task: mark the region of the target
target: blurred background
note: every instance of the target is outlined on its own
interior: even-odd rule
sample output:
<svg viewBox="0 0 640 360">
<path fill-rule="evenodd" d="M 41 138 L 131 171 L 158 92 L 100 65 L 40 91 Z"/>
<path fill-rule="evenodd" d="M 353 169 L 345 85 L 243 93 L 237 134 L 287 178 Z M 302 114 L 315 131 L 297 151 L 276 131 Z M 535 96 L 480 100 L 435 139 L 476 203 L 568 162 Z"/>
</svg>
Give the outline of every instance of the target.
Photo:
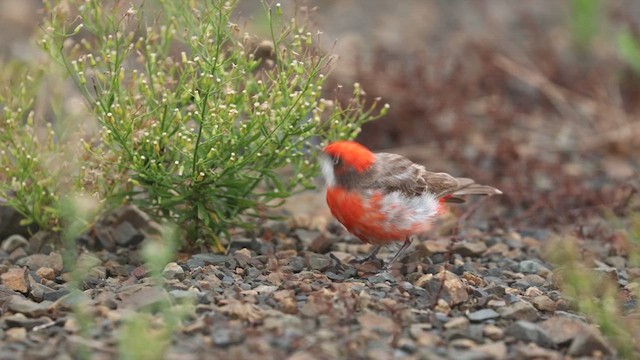
<svg viewBox="0 0 640 360">
<path fill-rule="evenodd" d="M 327 96 L 348 97 L 354 82 L 360 83 L 371 101 L 379 97 L 392 108 L 387 116 L 365 126 L 358 140 L 374 149 L 401 153 L 435 171 L 445 171 L 499 187 L 506 193 L 482 214 L 495 225 L 523 228 L 569 227 L 584 236 L 613 236 L 613 230 L 603 232 L 602 220 L 623 217 L 638 210 L 637 197 L 640 133 L 640 2 L 631 0 L 514 1 L 484 0 L 469 1 L 381 0 L 324 0 L 320 1 L 281 1 L 284 11 L 308 22 L 315 31 L 319 31 L 323 51 L 337 55 L 326 90 Z M 38 31 L 41 0 L 0 0 L 0 60 L 35 59 L 41 56 L 35 42 Z M 268 38 L 262 4 L 257 1 L 240 1 L 237 15 L 239 24 L 251 32 Z"/>
</svg>

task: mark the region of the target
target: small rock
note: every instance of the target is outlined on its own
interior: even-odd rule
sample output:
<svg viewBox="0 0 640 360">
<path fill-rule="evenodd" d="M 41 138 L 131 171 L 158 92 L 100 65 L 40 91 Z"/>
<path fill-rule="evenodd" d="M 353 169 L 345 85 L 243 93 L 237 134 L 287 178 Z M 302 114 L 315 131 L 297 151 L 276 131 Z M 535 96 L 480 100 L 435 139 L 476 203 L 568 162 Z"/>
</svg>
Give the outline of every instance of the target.
<svg viewBox="0 0 640 360">
<path fill-rule="evenodd" d="M 70 294 L 64 296 L 55 302 L 54 302 L 52 306 L 53 310 L 64 311 L 71 311 L 77 306 L 81 304 L 88 304 L 91 302 L 91 298 L 87 294 L 90 292 L 79 292 L 81 293 L 76 293 L 72 295 Z"/>
<path fill-rule="evenodd" d="M 165 290 L 154 287 L 150 287 L 147 285 L 137 284 L 126 288 L 121 288 L 118 295 L 122 299 L 121 308 L 128 308 L 136 311 L 147 308 L 152 308 L 159 304 L 170 304 L 170 299 L 169 295 Z"/>
<path fill-rule="evenodd" d="M 250 251 L 244 248 L 234 254 L 234 260 L 238 263 L 240 267 L 244 268 L 246 270 L 251 267 L 263 267 L 264 263 L 257 258 L 252 257 Z M 246 255 L 247 252 L 250 255 Z"/>
<path fill-rule="evenodd" d="M 333 237 L 329 237 L 322 234 L 316 237 L 309 245 L 308 250 L 316 253 L 323 254 L 328 253 L 335 242 L 336 242 L 337 238 Z"/>
<path fill-rule="evenodd" d="M 141 279 L 146 277 L 149 275 L 149 271 L 145 268 L 146 267 L 142 265 L 133 269 L 131 275 L 138 279 Z"/>
<path fill-rule="evenodd" d="M 61 272 L 63 268 L 63 260 L 61 255 L 53 252 L 48 255 L 40 254 L 35 254 L 22 258 L 16 262 L 17 265 L 22 266 L 27 266 L 31 270 L 35 271 L 42 267 L 46 267 L 51 268 L 57 273 Z"/>
<path fill-rule="evenodd" d="M 205 319 L 201 317 L 195 319 L 189 323 L 184 325 L 181 330 L 182 331 L 186 334 L 193 336 L 194 334 L 206 331 L 207 325 L 207 323 L 203 320 Z"/>
<path fill-rule="evenodd" d="M 55 242 L 56 235 L 48 231 L 44 230 L 40 230 L 33 235 L 29 239 L 29 244 L 26 251 L 30 254 L 42 253 L 46 253 L 46 248 L 51 244 Z"/>
<path fill-rule="evenodd" d="M 279 309 L 283 312 L 287 314 L 296 314 L 298 310 L 297 308 L 297 304 L 294 297 L 293 296 L 289 296 L 289 297 L 282 298 L 279 302 Z"/>
<path fill-rule="evenodd" d="M 7 272 L 0 275 L 0 279 L 2 283 L 10 289 L 16 291 L 20 292 L 25 294 L 29 292 L 29 284 L 27 278 L 26 269 L 19 267 L 13 267 L 15 268 L 10 268 Z"/>
<path fill-rule="evenodd" d="M 169 291 L 169 295 L 175 300 L 197 300 L 199 295 L 199 291 L 185 290 L 181 290 L 175 289 L 177 290 L 173 290 Z"/>
<path fill-rule="evenodd" d="M 247 248 L 243 248 L 238 250 L 234 253 L 234 255 L 237 254 L 251 258 L 251 250 L 250 250 Z"/>
<path fill-rule="evenodd" d="M 624 269 L 626 266 L 626 260 L 624 257 L 620 256 L 610 256 L 605 259 L 605 263 L 620 270 Z"/>
<path fill-rule="evenodd" d="M 396 331 L 397 327 L 395 323 L 391 318 L 370 312 L 366 312 L 357 318 L 358 322 L 364 331 L 380 331 L 385 333 L 390 334 Z"/>
<path fill-rule="evenodd" d="M 303 258 L 299 256 L 294 256 L 290 258 L 289 257 L 289 261 L 288 265 L 291 269 L 292 271 L 296 273 L 300 272 L 304 270 L 306 266 L 304 258 Z"/>
<path fill-rule="evenodd" d="M 395 283 L 396 279 L 388 272 L 383 272 L 376 274 L 367 278 L 367 280 L 373 284 L 378 284 L 386 282 Z"/>
<path fill-rule="evenodd" d="M 488 249 L 485 243 L 480 241 L 474 242 L 462 241 L 454 244 L 452 249 L 453 253 L 458 254 L 464 257 L 471 257 L 478 256 L 484 253 Z"/>
<path fill-rule="evenodd" d="M 580 332 L 573 340 L 568 350 L 568 355 L 575 356 L 591 356 L 598 352 L 603 355 L 607 356 L 613 354 L 613 349 L 609 346 L 604 338 L 594 329 L 590 327 L 587 327 L 586 331 Z"/>
<path fill-rule="evenodd" d="M 426 256 L 430 256 L 441 253 L 446 253 L 450 251 L 450 242 L 444 239 L 435 240 L 427 241 L 423 243 L 419 243 L 416 248 L 424 251 Z"/>
<path fill-rule="evenodd" d="M 180 281 L 184 280 L 185 278 L 185 273 L 183 268 L 175 262 L 169 262 L 164 268 L 162 272 L 162 276 L 167 279 L 176 279 Z"/>
<path fill-rule="evenodd" d="M 11 299 L 11 297 L 15 295 L 17 296 L 19 294 L 5 285 L 0 285 L 0 308 L 4 307 L 4 304 Z"/>
<path fill-rule="evenodd" d="M 24 328 L 30 331 L 35 327 L 52 322 L 51 318 L 45 317 L 41 317 L 33 319 L 27 318 L 24 314 L 18 313 L 5 317 L 4 320 L 8 327 L 20 327 Z"/>
<path fill-rule="evenodd" d="M 34 226 L 26 226 L 20 225 L 21 220 L 25 218 L 21 214 L 12 207 L 7 205 L 7 199 L 0 197 L 0 239 L 3 239 L 14 234 L 18 234 L 26 236 L 29 234 L 30 230 L 34 230 Z"/>
<path fill-rule="evenodd" d="M 80 241 L 90 249 L 105 249 L 113 251 L 120 247 L 130 247 L 139 245 L 147 236 L 157 235 L 161 233 L 160 225 L 155 222 L 145 213 L 135 206 L 130 204 L 121 207 L 107 214 L 100 219 L 89 232 L 81 236 Z"/>
<path fill-rule="evenodd" d="M 244 340 L 244 333 L 241 329 L 231 328 L 215 328 L 211 332 L 211 339 L 216 346 L 225 347 L 242 343 Z"/>
<path fill-rule="evenodd" d="M 564 316 L 554 316 L 539 324 L 555 343 L 559 345 L 567 343 L 577 337 L 581 333 L 587 331 L 589 325 L 578 319 Z"/>
<path fill-rule="evenodd" d="M 263 231 L 267 231 L 274 234 L 288 234 L 290 229 L 290 225 L 285 221 L 271 220 L 267 220 L 263 227 L 262 228 Z"/>
<path fill-rule="evenodd" d="M 534 298 L 533 297 L 532 303 L 537 309 L 543 311 L 552 312 L 556 310 L 556 303 L 547 296 L 545 295 L 541 295 Z"/>
<path fill-rule="evenodd" d="M 527 274 L 536 274 L 545 277 L 552 272 L 537 260 L 524 260 L 519 263 L 519 272 Z"/>
<path fill-rule="evenodd" d="M 450 306 L 456 305 L 467 301 L 469 297 L 467 290 L 467 286 L 460 280 L 458 276 L 451 272 L 447 271 L 442 271 L 436 275 L 428 274 L 424 275 L 417 280 L 415 284 L 416 286 L 421 287 L 427 290 L 423 295 L 431 298 L 431 304 L 436 301 L 435 297 L 439 295 L 441 298 L 436 300 L 443 300 Z"/>
<path fill-rule="evenodd" d="M 250 291 L 253 291 L 258 294 L 270 294 L 275 292 L 279 288 L 276 286 L 266 285 L 262 284 L 264 285 L 260 285 Z"/>
<path fill-rule="evenodd" d="M 495 341 L 502 339 L 504 336 L 504 330 L 501 328 L 497 326 L 491 324 L 483 327 L 483 335 Z"/>
<path fill-rule="evenodd" d="M 541 290 L 534 286 L 530 286 L 532 287 L 527 288 L 525 292 L 525 296 L 531 298 L 535 298 L 535 297 L 543 295 L 543 293 Z"/>
<path fill-rule="evenodd" d="M 144 235 L 132 224 L 128 221 L 124 221 L 111 228 L 113 237 L 117 244 L 123 247 L 131 245 L 136 245 L 140 243 L 144 240 Z"/>
<path fill-rule="evenodd" d="M 473 349 L 474 351 L 486 354 L 490 359 L 495 360 L 507 359 L 507 347 L 504 342 L 495 342 L 483 344 Z"/>
<path fill-rule="evenodd" d="M 500 314 L 492 309 L 482 309 L 471 313 L 467 315 L 469 319 L 470 320 L 474 322 L 482 322 L 487 320 L 499 318 Z"/>
<path fill-rule="evenodd" d="M 467 271 L 466 271 L 462 274 L 462 278 L 464 279 L 470 284 L 476 287 L 484 287 L 486 284 L 483 278 L 477 275 Z"/>
<path fill-rule="evenodd" d="M 27 335 L 27 331 L 25 328 L 19 327 L 15 327 L 13 328 L 7 329 L 5 332 L 6 339 L 11 342 L 17 342 L 25 340 Z"/>
<path fill-rule="evenodd" d="M 100 293 L 94 298 L 94 303 L 99 304 L 104 307 L 112 310 L 117 308 L 119 303 L 116 298 L 116 294 L 109 291 L 105 291 Z"/>
<path fill-rule="evenodd" d="M 440 337 L 434 332 L 430 331 L 432 329 L 433 325 L 429 323 L 417 323 L 415 324 L 411 324 L 409 330 L 411 337 L 415 340 L 418 345 L 425 346 L 434 346 L 441 341 Z"/>
<path fill-rule="evenodd" d="M 248 303 L 243 303 L 239 301 L 230 301 L 230 302 L 218 308 L 222 314 L 226 314 L 231 317 L 244 320 L 249 322 L 255 324 L 263 320 L 265 316 L 265 311 L 257 305 Z"/>
<path fill-rule="evenodd" d="M 228 261 L 232 260 L 232 256 L 228 255 L 217 254 L 211 253 L 202 253 L 193 255 L 191 259 L 202 261 L 203 265 L 218 265 L 216 266 L 222 265 Z"/>
<path fill-rule="evenodd" d="M 469 325 L 469 321 L 470 320 L 465 317 L 459 316 L 461 317 L 457 317 L 453 318 L 446 323 L 444 324 L 444 328 L 447 329 L 460 329 L 465 328 Z"/>
<path fill-rule="evenodd" d="M 88 276 L 99 280 L 105 280 L 107 276 L 107 272 L 106 267 L 102 266 L 94 266 L 96 267 L 92 267 L 89 271 Z"/>
<path fill-rule="evenodd" d="M 309 267 L 313 270 L 323 271 L 329 268 L 332 264 L 332 259 L 329 257 L 324 255 L 318 254 L 311 254 L 309 257 Z"/>
<path fill-rule="evenodd" d="M 494 285 L 484 289 L 488 294 L 495 295 L 498 297 L 503 297 L 506 293 L 506 289 L 504 286 L 500 285 Z"/>
<path fill-rule="evenodd" d="M 24 248 L 20 247 L 18 248 L 17 248 L 9 254 L 9 260 L 12 262 L 17 264 L 16 262 L 21 259 L 25 258 L 28 255 Z"/>
<path fill-rule="evenodd" d="M 512 336 L 518 340 L 526 342 L 533 342 L 543 347 L 548 347 L 546 348 L 556 346 L 545 330 L 536 324 L 525 320 L 518 320 L 507 329 L 506 332 L 509 336 Z"/>
<path fill-rule="evenodd" d="M 539 316 L 538 312 L 534 306 L 530 303 L 526 301 L 518 301 L 513 304 L 503 308 L 499 308 L 499 312 L 502 317 L 508 319 L 533 321 L 537 320 Z"/>
<path fill-rule="evenodd" d="M 535 274 L 526 274 L 522 280 L 526 281 L 528 283 L 532 286 L 540 287 L 544 285 L 546 283 L 546 279 L 539 275 Z"/>
<path fill-rule="evenodd" d="M 320 236 L 320 232 L 319 231 L 315 231 L 299 228 L 294 230 L 294 232 L 297 238 L 302 242 L 306 244 L 309 244 L 313 242 L 316 238 Z"/>
<path fill-rule="evenodd" d="M 65 288 L 60 288 L 50 292 L 44 292 L 43 296 L 43 300 L 45 301 L 49 301 L 53 302 L 57 301 L 65 296 L 69 294 L 69 290 Z"/>
<path fill-rule="evenodd" d="M 310 351 L 298 350 L 288 357 L 287 356 L 286 360 L 319 360 L 319 358 L 311 352 Z"/>
<path fill-rule="evenodd" d="M 452 340 L 450 340 L 448 345 L 450 348 L 461 349 L 467 349 L 476 348 L 477 344 L 474 340 L 466 338 L 456 338 Z M 458 359 L 461 357 L 455 357 Z"/>
<path fill-rule="evenodd" d="M 224 285 L 230 286 L 236 283 L 236 280 L 231 276 L 225 275 L 221 280 Z"/>
<path fill-rule="evenodd" d="M 21 313 L 29 317 L 39 317 L 47 314 L 51 308 L 53 304 L 51 301 L 43 301 L 39 303 L 34 302 L 25 298 L 21 296 L 12 296 L 9 300 L 7 306 L 12 312 Z"/>
<path fill-rule="evenodd" d="M 438 298 L 435 307 L 432 309 L 438 313 L 443 314 L 446 318 L 451 311 L 451 307 L 447 301 L 441 298 Z M 446 319 L 441 319 L 442 322 L 446 321 Z"/>
<path fill-rule="evenodd" d="M 112 277 L 128 277 L 130 273 L 130 268 L 127 267 L 129 266 L 123 265 L 121 264 L 116 261 L 112 260 L 109 260 L 104 263 L 107 272 L 107 276 Z"/>
<path fill-rule="evenodd" d="M 565 358 L 556 351 L 543 348 L 532 342 L 531 343 L 516 345 L 515 348 L 515 355 L 513 358 L 517 359 L 526 360 L 560 360 Z"/>
<path fill-rule="evenodd" d="M 41 267 L 35 271 L 36 275 L 40 277 L 41 278 L 52 281 L 55 279 L 55 270 L 49 267 Z"/>
<path fill-rule="evenodd" d="M 23 248 L 27 247 L 29 243 L 27 239 L 21 235 L 17 234 L 13 234 L 8 237 L 1 242 L 0 248 L 8 253 L 12 252 L 18 248 L 22 247 Z"/>
<path fill-rule="evenodd" d="M 80 328 L 75 318 L 73 318 L 73 317 L 66 320 L 62 328 L 71 333 L 76 333 L 78 332 Z"/>
<path fill-rule="evenodd" d="M 44 294 L 49 292 L 53 292 L 54 290 L 47 286 L 39 283 L 35 283 L 31 285 L 31 289 L 29 295 L 31 298 L 37 302 L 41 302 L 44 298 Z"/>
<path fill-rule="evenodd" d="M 516 294 L 520 292 L 519 291 L 522 291 L 523 291 L 531 287 L 531 284 L 526 281 L 522 279 L 520 279 L 512 283 L 511 284 L 511 289 L 515 289 L 520 290 L 516 292 L 514 293 Z"/>
<path fill-rule="evenodd" d="M 507 294 L 504 296 L 504 300 L 509 304 L 514 304 L 514 303 L 522 301 L 520 297 L 515 294 L 519 293 L 517 289 L 512 289 L 508 288 L 507 290 Z M 512 290 L 514 291 L 512 292 L 508 292 Z"/>
</svg>

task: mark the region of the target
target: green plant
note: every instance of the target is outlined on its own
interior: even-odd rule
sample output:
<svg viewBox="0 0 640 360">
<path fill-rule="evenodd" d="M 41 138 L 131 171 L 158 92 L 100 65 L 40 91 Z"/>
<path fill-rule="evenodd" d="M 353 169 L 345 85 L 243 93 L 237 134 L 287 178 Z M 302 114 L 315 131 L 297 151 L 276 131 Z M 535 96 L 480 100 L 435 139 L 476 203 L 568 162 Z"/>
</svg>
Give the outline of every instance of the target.
<svg viewBox="0 0 640 360">
<path fill-rule="evenodd" d="M 175 258 L 179 243 L 179 235 L 175 226 L 164 224 L 159 233 L 151 236 L 146 240 L 142 248 L 141 254 L 154 290 L 167 296 L 159 296 L 157 300 L 135 312 L 126 312 L 116 329 L 116 337 L 120 359 L 161 359 L 170 345 L 172 336 L 184 319 L 194 314 L 195 308 L 191 299 L 171 300 L 164 288 L 164 279 L 161 274 L 164 266 Z M 76 239 L 100 210 L 100 204 L 93 198 L 86 195 L 77 194 L 66 197 L 60 204 L 60 212 L 63 225 L 62 237 L 65 245 L 64 258 L 65 267 L 70 271 L 69 293 L 64 302 L 70 305 L 73 311 L 73 319 L 79 336 L 87 340 L 91 339 L 96 326 L 96 308 L 91 305 L 91 301 L 81 290 L 81 285 L 93 268 L 100 264 L 100 260 L 92 254 L 82 254 L 78 256 L 75 244 Z M 75 358 L 89 359 L 93 358 L 91 348 L 83 342 L 79 342 L 73 354 Z"/>
<path fill-rule="evenodd" d="M 33 223 L 41 227 L 58 228 L 58 218 L 54 210 L 46 206 L 55 202 L 56 198 L 52 175 L 46 164 L 47 160 L 46 154 L 57 152 L 58 150 L 51 124 L 43 124 L 40 117 L 36 117 L 36 101 L 43 75 L 42 70 L 24 63 L 12 62 L 0 65 L 0 81 L 5 85 L 0 88 L 0 154 L 0 196 L 6 199 L 8 204 L 26 217 L 21 224 L 28 225 Z"/>
<path fill-rule="evenodd" d="M 75 136 L 75 152 L 68 152 L 77 166 L 58 171 L 47 171 L 42 162 L 30 162 L 22 149 L 32 145 L 32 153 L 46 155 L 60 150 L 60 139 L 71 139 L 54 133 L 43 143 L 30 141 L 32 118 L 29 114 L 32 85 L 13 86 L 12 106 L 6 106 L 1 123 L 12 122 L 20 135 L 10 131 L 0 132 L 1 139 L 14 142 L 13 152 L 0 163 L 6 171 L 0 195 L 14 191 L 13 205 L 30 221 L 47 228 L 59 226 L 57 206 L 60 193 L 80 191 L 92 194 L 109 208 L 130 201 L 156 216 L 172 220 L 187 230 L 189 241 L 201 244 L 210 239 L 220 249 L 217 239 L 232 227 L 252 225 L 247 216 L 259 216 L 261 207 L 276 205 L 294 192 L 311 187 L 318 168 L 313 156 L 319 141 L 356 136 L 362 123 L 386 112 L 375 103 L 365 109 L 362 90 L 356 85 L 353 100 L 346 104 L 322 98 L 325 74 L 329 69 L 332 58 L 316 50 L 317 38 L 295 19 L 285 21 L 279 6 L 265 8 L 270 26 L 271 38 L 264 42 L 245 33 L 231 20 L 235 1 L 149 1 L 142 7 L 125 7 L 124 2 L 70 0 L 58 3 L 46 1 L 44 8 L 47 14 L 41 45 L 57 63 L 62 65 L 85 100 L 85 121 L 98 120 L 98 134 L 84 133 Z M 60 187 L 61 177 L 68 186 Z"/>
<path fill-rule="evenodd" d="M 572 300 L 578 311 L 588 317 L 611 341 L 623 358 L 636 358 L 640 350 L 640 345 L 636 340 L 640 335 L 640 325 L 634 315 L 626 314 L 622 309 L 623 298 L 618 288 L 617 281 L 613 280 L 607 273 L 594 270 L 586 260 L 582 258 L 578 240 L 568 237 L 559 237 L 553 241 L 549 247 L 548 258 L 558 266 L 559 283 L 564 294 Z"/>
<path fill-rule="evenodd" d="M 637 73 L 640 74 L 640 40 L 638 37 L 634 36 L 632 32 L 628 30 L 625 30 L 618 35 L 617 44 L 618 51 L 623 60 Z"/>
<path fill-rule="evenodd" d="M 575 45 L 581 50 L 588 50 L 592 44 L 594 39 L 603 31 L 603 25 L 610 25 L 611 20 L 603 15 L 603 2 L 598 0 L 571 0 L 571 16 L 570 20 L 571 32 Z M 615 38 L 615 47 L 623 61 L 627 63 L 635 73 L 640 73 L 640 40 L 629 28 L 620 30 L 613 34 Z"/>
<path fill-rule="evenodd" d="M 182 321 L 195 313 L 195 307 L 192 299 L 170 300 L 168 296 L 154 303 L 150 307 L 141 309 L 139 312 L 127 314 L 119 328 L 117 334 L 119 358 L 124 359 L 159 359 L 163 357 L 171 343 L 172 336 L 177 330 Z M 162 233 L 146 242 L 141 253 L 157 291 L 164 293 L 162 271 L 165 265 L 174 259 L 178 245 L 178 233 L 176 228 L 166 224 L 162 229 Z"/>
<path fill-rule="evenodd" d="M 80 285 L 92 268 L 100 264 L 99 259 L 92 255 L 84 254 L 78 256 L 75 244 L 76 239 L 83 232 L 87 225 L 99 211 L 100 207 L 96 200 L 86 195 L 78 194 L 68 194 L 59 204 L 60 217 L 63 224 L 62 238 L 65 250 L 63 258 L 63 263 L 70 272 L 69 292 L 65 302 L 71 306 L 78 335 L 86 339 L 90 337 L 91 330 L 95 325 L 93 313 L 89 300 L 83 293 Z M 84 344 L 80 344 L 74 354 L 77 358 L 86 359 L 91 359 L 91 349 Z"/>
<path fill-rule="evenodd" d="M 640 213 L 635 213 L 631 215 L 630 222 L 630 227 L 627 232 L 629 237 L 631 247 L 628 260 L 630 266 L 640 267 Z"/>
<path fill-rule="evenodd" d="M 588 50 L 593 40 L 599 33 L 602 17 L 601 7 L 603 6 L 602 2 L 598 0 L 571 0 L 571 31 L 574 42 L 580 50 Z"/>
</svg>

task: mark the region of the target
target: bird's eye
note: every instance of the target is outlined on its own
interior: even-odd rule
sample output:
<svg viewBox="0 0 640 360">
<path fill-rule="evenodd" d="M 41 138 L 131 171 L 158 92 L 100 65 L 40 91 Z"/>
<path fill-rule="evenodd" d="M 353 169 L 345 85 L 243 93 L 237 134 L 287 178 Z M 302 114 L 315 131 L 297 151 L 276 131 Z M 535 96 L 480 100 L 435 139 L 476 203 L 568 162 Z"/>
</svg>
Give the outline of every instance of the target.
<svg viewBox="0 0 640 360">
<path fill-rule="evenodd" d="M 340 162 L 340 158 L 337 156 L 333 157 L 333 163 L 334 165 L 338 165 Z"/>
</svg>

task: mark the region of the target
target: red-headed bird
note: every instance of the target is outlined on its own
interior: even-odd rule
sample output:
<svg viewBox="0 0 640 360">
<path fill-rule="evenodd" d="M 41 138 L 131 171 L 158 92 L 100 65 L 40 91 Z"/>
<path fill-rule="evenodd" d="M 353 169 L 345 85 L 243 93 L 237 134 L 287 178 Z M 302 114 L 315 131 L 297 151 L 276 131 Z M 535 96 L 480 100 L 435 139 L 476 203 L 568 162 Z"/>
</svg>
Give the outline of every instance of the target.
<svg viewBox="0 0 640 360">
<path fill-rule="evenodd" d="M 411 243 L 416 236 L 429 230 L 433 221 L 444 209 L 444 202 L 465 202 L 458 196 L 471 195 L 493 195 L 503 193 L 494 187 L 476 184 L 474 180 L 467 178 L 457 178 L 445 173 L 434 173 L 400 155 L 387 153 L 374 153 L 362 145 L 352 141 L 340 141 L 331 143 L 324 148 L 321 158 L 322 171 L 327 185 L 326 201 L 333 215 L 354 235 L 364 242 L 375 245 L 374 251 L 367 258 L 374 257 L 381 246 L 396 241 L 404 241 L 403 245 L 386 267 L 391 266 Z"/>
</svg>

